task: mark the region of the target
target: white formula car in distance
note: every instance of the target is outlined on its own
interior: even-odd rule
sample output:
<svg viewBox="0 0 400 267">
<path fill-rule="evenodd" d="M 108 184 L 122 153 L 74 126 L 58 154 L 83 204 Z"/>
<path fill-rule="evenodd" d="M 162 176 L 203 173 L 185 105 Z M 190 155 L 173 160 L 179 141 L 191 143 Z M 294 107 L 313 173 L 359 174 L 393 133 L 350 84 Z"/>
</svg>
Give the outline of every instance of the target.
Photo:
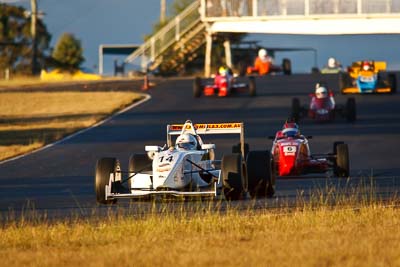
<svg viewBox="0 0 400 267">
<path fill-rule="evenodd" d="M 243 198 L 247 191 L 247 177 L 245 156 L 244 131 L 243 123 L 224 123 L 194 124 L 189 120 L 182 124 L 167 125 L 167 146 L 162 147 L 156 146 L 145 146 L 146 153 L 130 155 L 128 177 L 124 178 L 119 161 L 115 158 L 102 158 L 96 163 L 95 186 L 97 201 L 103 204 L 115 203 L 117 199 L 130 198 L 142 198 L 147 196 L 164 195 L 191 197 L 207 196 L 216 198 L 223 195 L 228 200 L 235 200 Z M 240 134 L 239 152 L 238 146 L 234 146 L 237 153 L 224 155 L 221 160 L 214 160 L 214 154 L 215 144 L 204 144 L 199 134 L 203 135 L 216 134 Z M 173 145 L 172 136 L 188 134 L 193 136 L 197 142 L 195 149 L 188 150 L 182 149 L 177 145 Z M 259 158 L 258 163 L 265 165 L 264 158 Z M 252 161 L 250 165 L 257 164 L 257 159 Z M 253 172 L 252 176 L 261 177 Z"/>
</svg>

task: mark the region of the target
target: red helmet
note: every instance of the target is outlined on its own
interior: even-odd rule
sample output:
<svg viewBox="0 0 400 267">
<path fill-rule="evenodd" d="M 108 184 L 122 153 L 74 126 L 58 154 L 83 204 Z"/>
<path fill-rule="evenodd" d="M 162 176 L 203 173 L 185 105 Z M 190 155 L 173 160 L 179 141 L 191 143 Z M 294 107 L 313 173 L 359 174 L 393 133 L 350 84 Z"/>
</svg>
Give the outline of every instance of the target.
<svg viewBox="0 0 400 267">
<path fill-rule="evenodd" d="M 368 70 L 372 67 L 370 62 L 368 61 L 363 61 L 362 64 L 362 69 L 364 70 Z"/>
<path fill-rule="evenodd" d="M 290 119 L 288 119 L 283 126 L 283 129 L 290 128 L 300 129 L 299 128 L 297 124 L 298 123 L 294 123 L 296 122 Z"/>
<path fill-rule="evenodd" d="M 287 120 L 283 126 L 282 133 L 284 136 L 288 137 L 292 137 L 299 136 L 300 134 L 299 128 L 297 124 L 291 120 Z"/>
</svg>

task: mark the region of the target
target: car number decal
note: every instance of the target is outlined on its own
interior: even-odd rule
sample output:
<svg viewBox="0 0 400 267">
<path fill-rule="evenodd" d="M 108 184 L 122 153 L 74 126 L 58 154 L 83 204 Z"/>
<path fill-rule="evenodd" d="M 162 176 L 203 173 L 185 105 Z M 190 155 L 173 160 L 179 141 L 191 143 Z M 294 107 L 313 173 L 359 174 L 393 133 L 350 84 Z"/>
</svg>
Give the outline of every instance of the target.
<svg viewBox="0 0 400 267">
<path fill-rule="evenodd" d="M 173 156 L 171 155 L 167 157 L 163 156 L 159 157 L 159 162 L 161 163 L 166 161 L 168 162 L 172 162 L 173 160 Z"/>
<path fill-rule="evenodd" d="M 375 79 L 371 76 L 361 76 L 360 79 L 361 82 L 373 82 L 374 80 Z"/>
<path fill-rule="evenodd" d="M 295 155 L 296 151 L 297 151 L 297 147 L 295 146 L 283 146 L 283 151 L 285 155 Z"/>
</svg>

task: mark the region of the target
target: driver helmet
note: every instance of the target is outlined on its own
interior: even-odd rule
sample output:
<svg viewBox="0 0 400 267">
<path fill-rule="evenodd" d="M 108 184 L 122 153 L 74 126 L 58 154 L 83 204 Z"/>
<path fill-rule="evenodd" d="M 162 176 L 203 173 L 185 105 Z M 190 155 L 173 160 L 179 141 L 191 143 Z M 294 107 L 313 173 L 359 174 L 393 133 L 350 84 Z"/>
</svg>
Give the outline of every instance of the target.
<svg viewBox="0 0 400 267">
<path fill-rule="evenodd" d="M 285 122 L 284 126 L 283 124 L 283 129 L 290 128 L 294 128 L 298 129 L 299 128 L 296 122 L 292 118 L 288 118 Z"/>
<path fill-rule="evenodd" d="M 221 66 L 218 71 L 219 74 L 223 76 L 227 74 L 227 69 L 225 67 Z"/>
<path fill-rule="evenodd" d="M 283 126 L 282 132 L 281 130 L 283 136 L 288 137 L 295 137 L 300 135 L 299 127 L 298 127 L 297 123 L 296 123 L 291 120 L 287 120 Z"/>
<path fill-rule="evenodd" d="M 298 128 L 286 128 L 282 130 L 282 134 L 286 137 L 296 137 L 300 135 L 299 130 Z"/>
<path fill-rule="evenodd" d="M 335 58 L 331 57 L 328 59 L 328 67 L 331 68 L 335 68 L 336 66 L 336 62 Z"/>
<path fill-rule="evenodd" d="M 197 146 L 197 141 L 195 137 L 193 135 L 189 134 L 185 133 L 187 134 L 182 134 L 177 137 L 176 142 L 176 148 L 179 150 L 195 150 Z"/>
<path fill-rule="evenodd" d="M 258 52 L 258 56 L 261 58 L 263 58 L 267 56 L 267 51 L 264 49 L 260 49 Z"/>
<path fill-rule="evenodd" d="M 328 96 L 328 89 L 327 91 L 326 87 L 322 86 L 320 86 L 316 88 L 315 93 L 315 94 L 318 99 L 325 98 Z"/>
<path fill-rule="evenodd" d="M 368 61 L 364 61 L 362 64 L 362 68 L 365 72 L 366 71 L 370 70 L 371 66 L 369 62 Z"/>
</svg>

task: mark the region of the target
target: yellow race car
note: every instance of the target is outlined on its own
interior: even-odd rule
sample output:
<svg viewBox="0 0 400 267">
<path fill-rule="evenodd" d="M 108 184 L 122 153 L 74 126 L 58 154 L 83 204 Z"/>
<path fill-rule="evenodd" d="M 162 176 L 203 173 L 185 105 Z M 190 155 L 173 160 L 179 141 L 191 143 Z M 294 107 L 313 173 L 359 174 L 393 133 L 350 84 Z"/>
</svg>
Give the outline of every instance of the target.
<svg viewBox="0 0 400 267">
<path fill-rule="evenodd" d="M 395 74 L 386 72 L 386 62 L 382 61 L 358 61 L 352 63 L 351 67 L 348 68 L 348 72 L 340 74 L 340 89 L 343 94 L 347 94 L 358 93 L 362 94 L 367 93 L 395 93 L 397 87 Z"/>
</svg>

